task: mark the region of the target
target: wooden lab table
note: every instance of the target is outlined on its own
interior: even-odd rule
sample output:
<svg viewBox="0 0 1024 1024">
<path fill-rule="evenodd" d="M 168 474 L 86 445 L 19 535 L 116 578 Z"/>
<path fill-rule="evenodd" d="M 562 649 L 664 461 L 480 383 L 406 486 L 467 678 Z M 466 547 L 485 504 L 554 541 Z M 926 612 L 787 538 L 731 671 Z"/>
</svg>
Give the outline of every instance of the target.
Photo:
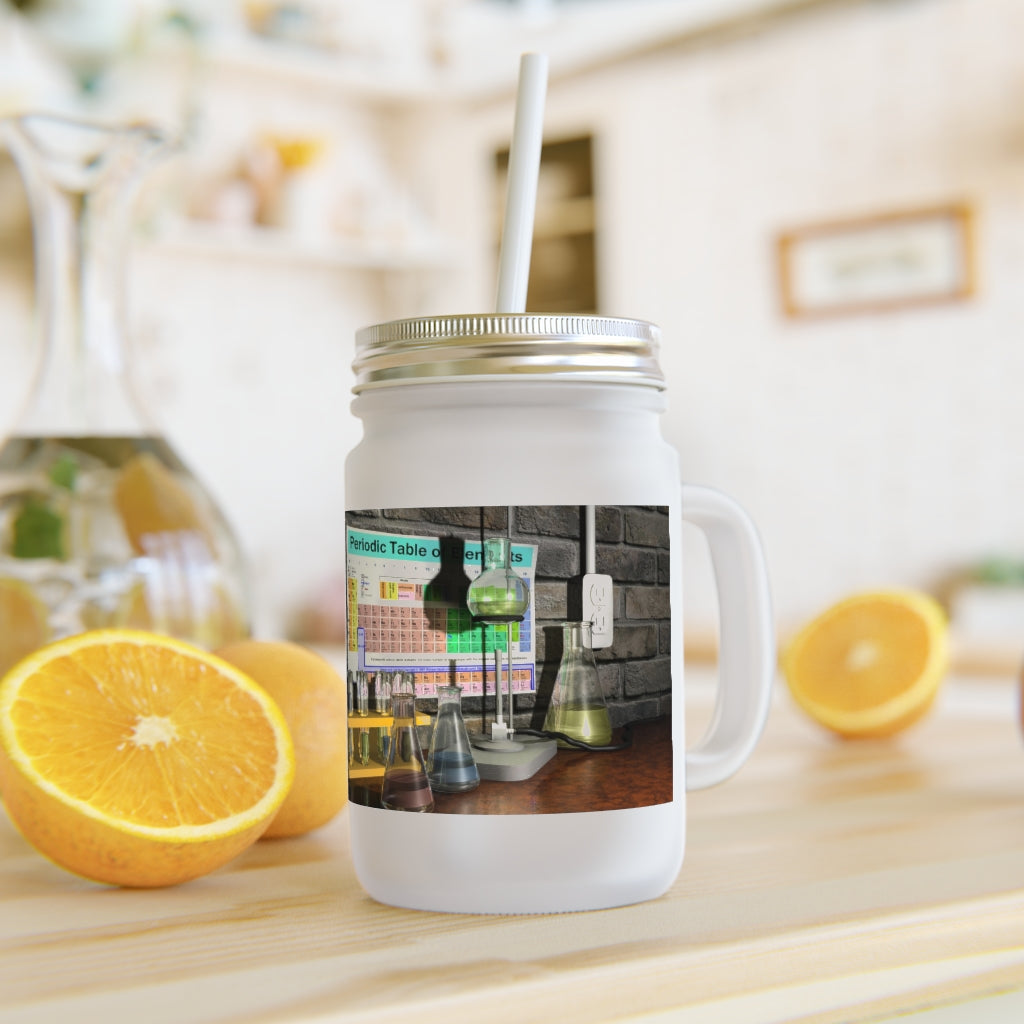
<svg viewBox="0 0 1024 1024">
<path fill-rule="evenodd" d="M 973 999 L 971 1021 L 1023 1019 L 982 1012 L 1024 994 L 1024 749 L 1010 680 L 998 682 L 951 681 L 931 716 L 908 734 L 889 742 L 844 743 L 834 740 L 798 714 L 779 691 L 764 738 L 750 763 L 726 785 L 690 796 L 689 847 L 682 873 L 665 897 L 646 904 L 605 911 L 541 917 L 475 917 L 406 911 L 376 904 L 360 890 L 349 859 L 347 814 L 308 838 L 260 842 L 228 868 L 172 891 L 126 891 L 85 883 L 52 866 L 28 847 L 0 813 L 0 1023 L 52 1022 L 266 1022 L 288 1020 L 408 1024 L 412 1019 L 453 1022 L 586 1022 L 637 1019 L 653 1022 L 873 1021 L 922 1007 Z M 707 687 L 698 679 L 686 709 L 695 731 L 708 710 Z M 543 871 L 544 851 L 532 852 Z"/>
<path fill-rule="evenodd" d="M 530 778 L 512 782 L 484 779 L 473 791 L 457 794 L 434 794 L 435 809 L 441 813 L 492 814 L 563 813 L 584 810 L 611 810 L 669 802 L 672 797 L 672 763 L 671 718 L 665 717 L 651 721 L 635 723 L 628 746 L 620 750 L 598 754 L 561 749 Z M 358 780 L 354 789 L 360 804 L 381 808 L 382 776 Z M 610 743 L 617 745 L 624 741 L 622 730 L 615 730 Z"/>
</svg>

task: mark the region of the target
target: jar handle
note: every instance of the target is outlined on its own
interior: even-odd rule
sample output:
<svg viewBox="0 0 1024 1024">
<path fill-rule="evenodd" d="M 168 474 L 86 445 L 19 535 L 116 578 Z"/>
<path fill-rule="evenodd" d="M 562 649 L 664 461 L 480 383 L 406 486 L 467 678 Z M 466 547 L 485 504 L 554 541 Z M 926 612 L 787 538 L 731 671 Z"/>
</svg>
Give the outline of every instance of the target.
<svg viewBox="0 0 1024 1024">
<path fill-rule="evenodd" d="M 720 630 L 719 675 L 718 693 L 712 721 L 700 744 L 686 753 L 686 789 L 703 789 L 728 779 L 749 758 L 760 736 L 769 711 L 776 664 L 774 632 L 766 564 L 760 539 L 751 518 L 733 499 L 718 491 L 698 485 L 682 484 L 682 518 L 702 530 L 708 542 L 718 593 Z"/>
</svg>

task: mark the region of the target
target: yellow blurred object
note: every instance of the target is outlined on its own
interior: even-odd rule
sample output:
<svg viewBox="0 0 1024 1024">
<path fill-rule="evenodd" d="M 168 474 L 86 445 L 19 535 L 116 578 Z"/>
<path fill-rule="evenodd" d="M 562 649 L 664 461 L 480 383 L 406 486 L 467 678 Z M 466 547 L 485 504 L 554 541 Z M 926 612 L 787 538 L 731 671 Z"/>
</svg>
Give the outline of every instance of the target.
<svg viewBox="0 0 1024 1024">
<path fill-rule="evenodd" d="M 10 577 L 0 577 L 0 623 L 4 623 L 0 635 L 0 676 L 21 659 L 50 640 L 50 632 L 47 607 L 26 582 Z"/>
<path fill-rule="evenodd" d="M 933 702 L 948 667 L 947 621 L 941 606 L 931 596 L 912 590 L 880 590 L 854 595 L 835 604 L 805 626 L 787 646 L 782 659 L 782 670 L 793 698 L 814 720 L 844 737 L 876 737 L 896 734 L 921 718 Z"/>
<path fill-rule="evenodd" d="M 323 657 L 295 643 L 244 640 L 218 649 L 218 655 L 244 672 L 264 688 L 280 707 L 290 730 L 295 750 L 296 772 L 292 790 L 263 836 L 270 837 L 302 835 L 327 823 L 345 806 L 348 795 L 348 777 L 347 687 L 345 681 Z"/>
<path fill-rule="evenodd" d="M 326 149 L 326 142 L 322 137 L 304 136 L 287 138 L 279 136 L 271 135 L 267 137 L 267 142 L 277 154 L 283 168 L 287 171 L 293 171 L 308 167 L 320 159 Z"/>
<path fill-rule="evenodd" d="M 11 818 L 28 841 L 60 866 L 92 880 L 131 887 L 167 886 L 199 877 L 227 863 L 258 839 L 281 805 L 294 779 L 294 757 L 289 732 L 281 711 L 263 689 L 237 668 L 189 644 L 152 634 L 123 630 L 86 632 L 51 644 L 20 662 L 0 681 L 0 789 Z"/>
<path fill-rule="evenodd" d="M 186 531 L 203 538 L 213 549 L 209 530 L 187 489 L 157 457 L 147 451 L 132 456 L 123 466 L 115 488 L 115 502 L 130 543 L 137 554 L 151 553 L 145 537 Z"/>
</svg>

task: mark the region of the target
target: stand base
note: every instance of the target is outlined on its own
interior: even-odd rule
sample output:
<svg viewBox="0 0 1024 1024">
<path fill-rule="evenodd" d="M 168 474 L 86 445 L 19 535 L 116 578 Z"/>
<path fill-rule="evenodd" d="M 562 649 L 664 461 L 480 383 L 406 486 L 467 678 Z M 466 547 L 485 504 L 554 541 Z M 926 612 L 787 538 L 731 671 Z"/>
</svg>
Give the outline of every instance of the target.
<svg viewBox="0 0 1024 1024">
<path fill-rule="evenodd" d="M 475 749 L 506 753 L 517 752 L 524 750 L 524 743 L 504 738 L 479 739 L 472 743 Z"/>
<path fill-rule="evenodd" d="M 473 740 L 474 756 L 481 779 L 495 781 L 522 781 L 531 777 L 557 753 L 557 740 L 525 736 L 512 742 L 523 749 L 510 751 L 497 749 L 492 741 L 485 738 Z"/>
</svg>

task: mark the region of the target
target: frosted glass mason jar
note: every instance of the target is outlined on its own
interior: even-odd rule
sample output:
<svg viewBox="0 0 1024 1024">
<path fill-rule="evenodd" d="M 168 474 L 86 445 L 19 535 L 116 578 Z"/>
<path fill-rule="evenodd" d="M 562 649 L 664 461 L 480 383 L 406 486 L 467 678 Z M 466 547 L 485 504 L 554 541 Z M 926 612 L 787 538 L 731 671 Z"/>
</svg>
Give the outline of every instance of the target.
<svg viewBox="0 0 1024 1024">
<path fill-rule="evenodd" d="M 656 898 L 672 884 L 684 860 L 687 791 L 723 782 L 749 757 L 768 714 L 775 658 L 767 572 L 756 529 L 744 511 L 722 492 L 680 482 L 677 452 L 661 436 L 659 418 L 666 405 L 665 382 L 658 363 L 659 330 L 645 321 L 585 315 L 490 314 L 409 319 L 367 327 L 357 334 L 353 412 L 363 421 L 364 437 L 347 458 L 345 483 L 348 530 L 349 669 L 406 668 L 429 696 L 433 672 L 459 666 L 471 680 L 480 653 L 458 653 L 456 626 L 458 597 L 432 589 L 441 532 L 402 524 L 433 509 L 601 507 L 620 520 L 664 515 L 668 557 L 661 580 L 671 609 L 671 705 L 666 776 L 657 802 L 595 810 L 585 792 L 568 808 L 520 801 L 525 789 L 542 797 L 562 758 L 589 759 L 588 772 L 620 772 L 617 753 L 560 750 L 527 782 L 484 782 L 462 801 L 497 793 L 489 811 L 477 814 L 475 804 L 452 804 L 446 813 L 413 814 L 351 803 L 351 844 L 357 876 L 370 895 L 384 903 L 441 912 L 538 913 L 604 908 Z M 685 519 L 707 536 L 719 596 L 720 650 L 717 707 L 707 734 L 694 749 L 685 750 L 681 530 Z M 527 686 L 538 681 L 527 621 L 506 654 L 509 674 Z M 392 628 L 401 614 L 433 631 L 434 648 Z M 521 565 L 543 566 L 547 541 L 543 536 L 520 548 Z M 631 678 L 639 678 L 657 659 L 627 663 Z M 611 586 L 638 595 L 640 583 L 612 578 Z M 489 634 L 483 631 L 483 673 L 486 689 Z M 475 556 L 472 538 L 466 541 L 467 567 Z M 436 649 L 443 641 L 446 620 L 449 651 Z M 633 755 L 654 758 L 654 746 Z"/>
</svg>

